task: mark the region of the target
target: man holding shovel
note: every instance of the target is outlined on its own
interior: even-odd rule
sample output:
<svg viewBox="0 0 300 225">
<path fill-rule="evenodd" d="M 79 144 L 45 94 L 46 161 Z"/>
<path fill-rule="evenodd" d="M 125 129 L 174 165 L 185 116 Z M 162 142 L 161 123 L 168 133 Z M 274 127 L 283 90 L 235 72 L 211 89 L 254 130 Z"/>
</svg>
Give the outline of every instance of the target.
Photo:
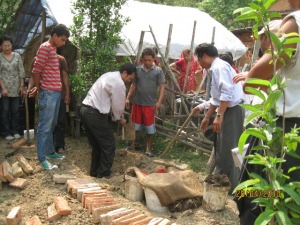
<svg viewBox="0 0 300 225">
<path fill-rule="evenodd" d="M 206 131 L 211 117 L 217 109 L 217 114 L 213 122 L 212 127 L 213 132 L 217 133 L 217 137 L 214 144 L 216 155 L 216 164 L 215 173 L 220 174 L 226 174 L 230 180 L 232 190 L 238 183 L 239 173 L 239 169 L 235 167 L 231 151 L 233 148 L 237 147 L 240 136 L 243 130 L 244 112 L 243 108 L 239 106 L 243 99 L 243 92 L 241 84 L 233 84 L 232 79 L 236 73 L 232 67 L 226 62 L 219 58 L 217 49 L 211 44 L 204 43 L 197 46 L 195 50 L 195 54 L 198 58 L 200 65 L 207 70 L 208 74 L 212 78 L 211 87 L 211 93 L 210 106 L 203 119 L 200 126 L 200 130 L 204 132 Z M 194 111 L 201 110 L 198 106 Z"/>
</svg>

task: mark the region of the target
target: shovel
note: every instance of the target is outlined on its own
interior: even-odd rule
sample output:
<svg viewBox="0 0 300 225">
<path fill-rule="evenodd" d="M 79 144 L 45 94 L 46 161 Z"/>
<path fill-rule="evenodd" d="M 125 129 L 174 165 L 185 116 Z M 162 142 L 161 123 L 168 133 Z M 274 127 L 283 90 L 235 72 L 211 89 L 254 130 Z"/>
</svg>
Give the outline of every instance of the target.
<svg viewBox="0 0 300 225">
<path fill-rule="evenodd" d="M 26 145 L 29 146 L 31 145 L 30 137 L 29 128 L 29 117 L 28 102 L 28 97 L 26 94 L 25 99 L 25 104 L 26 120 L 26 132 L 27 130 L 26 135 Z"/>
</svg>

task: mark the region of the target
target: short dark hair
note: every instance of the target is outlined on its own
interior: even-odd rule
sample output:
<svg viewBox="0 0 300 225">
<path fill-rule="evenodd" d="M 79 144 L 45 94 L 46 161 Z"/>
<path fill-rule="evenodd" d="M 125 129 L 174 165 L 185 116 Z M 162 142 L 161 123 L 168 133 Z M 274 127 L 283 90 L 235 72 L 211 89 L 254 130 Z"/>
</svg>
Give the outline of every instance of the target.
<svg viewBox="0 0 300 225">
<path fill-rule="evenodd" d="M 226 54 L 220 54 L 219 57 L 221 59 L 224 61 L 225 61 L 231 65 L 232 67 L 234 64 L 233 60 L 230 55 Z"/>
<path fill-rule="evenodd" d="M 229 55 L 233 61 L 233 56 L 232 52 L 228 51 L 226 51 L 225 54 Z"/>
<path fill-rule="evenodd" d="M 125 71 L 130 75 L 134 73 L 136 74 L 136 66 L 134 64 L 130 63 L 126 63 L 124 64 L 120 67 L 119 72 L 122 73 Z"/>
<path fill-rule="evenodd" d="M 67 27 L 63 24 L 57 24 L 56 26 L 52 28 L 51 33 L 51 37 L 55 34 L 57 34 L 57 36 L 61 36 L 65 35 L 68 39 L 70 35 L 70 33 Z"/>
<path fill-rule="evenodd" d="M 142 52 L 142 57 L 141 55 L 142 59 L 145 55 L 149 55 L 152 56 L 155 60 L 155 54 L 152 48 L 145 48 Z"/>
<path fill-rule="evenodd" d="M 7 35 L 3 35 L 0 40 L 0 45 L 2 45 L 4 41 L 8 41 L 12 44 L 13 44 L 12 37 Z"/>
<path fill-rule="evenodd" d="M 214 45 L 206 43 L 202 43 L 197 46 L 195 50 L 195 55 L 198 57 L 202 57 L 204 53 L 205 54 L 211 57 L 217 57 L 218 55 L 218 51 L 216 47 Z"/>
</svg>

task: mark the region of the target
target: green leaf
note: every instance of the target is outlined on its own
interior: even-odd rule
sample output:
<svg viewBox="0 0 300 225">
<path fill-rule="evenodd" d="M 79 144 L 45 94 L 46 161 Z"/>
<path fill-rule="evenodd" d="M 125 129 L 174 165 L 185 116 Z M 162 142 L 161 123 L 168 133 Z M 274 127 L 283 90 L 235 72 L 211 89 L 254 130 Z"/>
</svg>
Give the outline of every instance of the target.
<svg viewBox="0 0 300 225">
<path fill-rule="evenodd" d="M 286 203 L 285 205 L 286 207 L 291 209 L 300 215 L 300 206 L 299 206 L 294 203 Z"/>
<path fill-rule="evenodd" d="M 282 91 L 278 90 L 271 92 L 268 97 L 264 105 L 265 112 L 266 111 L 268 111 L 272 109 L 276 104 L 278 100 L 282 95 Z"/>
<path fill-rule="evenodd" d="M 270 87 L 270 83 L 269 81 L 255 78 L 251 78 L 245 81 L 247 82 L 244 83 L 248 84 L 259 85 L 263 86 Z"/>
<path fill-rule="evenodd" d="M 273 217 L 275 215 L 275 211 L 271 210 L 265 210 L 264 212 L 259 215 L 255 221 L 254 225 L 267 225 Z"/>
<path fill-rule="evenodd" d="M 256 12 L 252 11 L 252 12 L 243 13 L 242 15 L 236 17 L 235 20 L 235 21 L 248 20 L 255 20 L 257 19 L 257 15 Z"/>
<path fill-rule="evenodd" d="M 260 139 L 263 141 L 266 141 L 266 137 L 265 136 L 259 129 L 255 128 L 249 128 L 243 132 L 249 135 L 251 135 Z"/>
<path fill-rule="evenodd" d="M 299 205 L 300 205 L 300 197 L 298 193 L 296 192 L 291 188 L 286 185 L 287 186 L 283 186 L 282 188 L 288 195 L 292 197 L 295 202 Z"/>
<path fill-rule="evenodd" d="M 293 224 L 289 218 L 287 214 L 281 211 L 277 211 L 275 215 L 276 218 L 276 222 L 277 221 L 279 225 L 293 225 Z"/>
<path fill-rule="evenodd" d="M 263 116 L 264 115 L 264 111 L 256 111 L 254 112 L 253 112 L 249 115 L 247 117 L 244 122 L 244 126 L 246 126 L 252 121 L 257 118 L 259 118 Z"/>
<path fill-rule="evenodd" d="M 293 44 L 296 43 L 300 42 L 300 38 L 299 37 L 297 38 L 290 38 L 283 41 L 283 45 Z"/>
<path fill-rule="evenodd" d="M 300 166 L 296 166 L 289 168 L 288 173 L 290 173 L 296 170 L 299 170 L 300 168 Z"/>
<path fill-rule="evenodd" d="M 236 191 L 241 190 L 242 190 L 259 182 L 260 182 L 259 179 L 251 179 L 247 180 L 239 184 L 233 191 L 233 193 L 236 193 Z"/>
<path fill-rule="evenodd" d="M 257 105 L 247 104 L 241 104 L 239 105 L 246 109 L 253 112 L 259 110 L 259 107 Z"/>
<path fill-rule="evenodd" d="M 242 156 L 244 149 L 244 147 L 245 145 L 247 140 L 250 135 L 244 131 L 241 135 L 239 139 L 238 146 L 239 151 Z"/>
<path fill-rule="evenodd" d="M 256 96 L 257 96 L 264 101 L 266 100 L 265 93 L 264 91 L 263 93 L 263 91 L 256 88 L 250 87 L 246 87 L 245 90 L 247 92 Z"/>
</svg>

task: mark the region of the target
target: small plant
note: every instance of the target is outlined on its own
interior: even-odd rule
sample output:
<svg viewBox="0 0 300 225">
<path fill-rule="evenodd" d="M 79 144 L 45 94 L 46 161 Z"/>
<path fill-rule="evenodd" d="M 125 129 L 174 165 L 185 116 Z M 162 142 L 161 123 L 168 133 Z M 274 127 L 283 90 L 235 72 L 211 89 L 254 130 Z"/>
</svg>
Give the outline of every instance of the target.
<svg viewBox="0 0 300 225">
<path fill-rule="evenodd" d="M 295 152 L 300 139 L 298 134 L 299 128 L 292 129 L 289 133 L 285 133 L 284 113 L 283 116 L 283 126 L 277 126 L 276 122 L 278 118 L 276 115 L 276 103 L 281 96 L 285 99 L 284 87 L 286 87 L 285 80 L 276 72 L 276 64 L 279 62 L 285 66 L 285 62 L 282 56 L 286 55 L 290 58 L 295 50 L 286 46 L 300 42 L 299 34 L 295 33 L 286 34 L 282 33 L 280 38 L 269 30 L 268 23 L 271 19 L 280 16 L 276 13 L 269 12 L 268 9 L 277 0 L 258 0 L 256 4 L 251 2 L 248 7 L 238 9 L 233 12 L 241 14 L 235 20 L 254 20 L 256 24 L 254 25 L 253 30 L 254 36 L 257 37 L 258 27 L 262 26 L 266 29 L 266 34 L 271 40 L 273 44 L 266 54 L 272 54 L 272 59 L 269 64 L 273 64 L 273 77 L 270 81 L 257 79 L 249 79 L 246 83 L 252 85 L 267 88 L 267 97 L 260 88 L 250 87 L 245 87 L 247 92 L 260 98 L 264 102 L 256 105 L 245 104 L 242 106 L 252 112 L 245 120 L 245 126 L 254 120 L 261 119 L 264 121 L 264 125 L 246 129 L 241 136 L 239 142 L 239 148 L 241 153 L 247 140 L 250 136 L 254 136 L 260 140 L 260 144 L 252 148 L 253 154 L 247 155 L 248 163 L 258 165 L 262 167 L 263 176 L 252 171 L 248 171 L 249 179 L 241 183 L 235 188 L 234 193 L 243 192 L 243 196 L 256 198 L 252 201 L 257 203 L 262 207 L 263 211 L 256 220 L 254 224 L 300 224 L 300 182 L 291 182 L 289 173 L 300 168 L 300 165 L 289 169 L 286 175 L 281 167 L 286 161 L 284 156 L 289 155 L 299 159 L 300 157 Z M 239 197 L 244 197 L 239 193 Z"/>
</svg>

